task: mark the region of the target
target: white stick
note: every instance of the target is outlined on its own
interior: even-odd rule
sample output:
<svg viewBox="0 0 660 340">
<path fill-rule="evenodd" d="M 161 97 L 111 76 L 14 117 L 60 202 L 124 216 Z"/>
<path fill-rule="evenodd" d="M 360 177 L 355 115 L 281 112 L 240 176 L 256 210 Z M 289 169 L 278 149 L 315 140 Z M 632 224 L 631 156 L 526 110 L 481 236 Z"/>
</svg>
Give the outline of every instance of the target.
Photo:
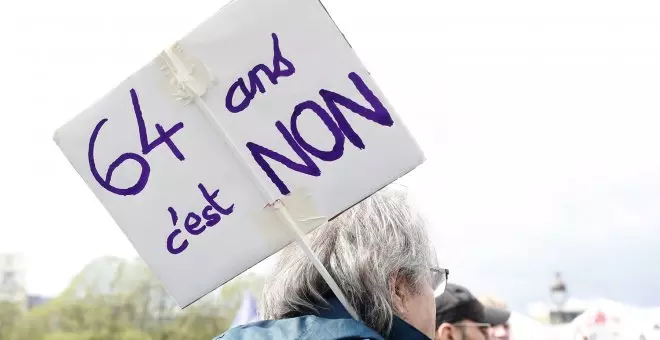
<svg viewBox="0 0 660 340">
<path fill-rule="evenodd" d="M 194 101 L 208 120 L 212 123 L 218 133 L 231 148 L 241 164 L 247 167 L 247 171 L 254 183 L 261 191 L 262 196 L 268 201 L 272 200 L 253 168 L 249 166 L 243 155 L 238 149 L 233 141 L 220 123 L 216 116 L 201 97 L 203 95 L 190 87 L 189 81 L 193 80 L 192 71 L 185 66 L 187 65 L 169 48 L 163 52 L 167 66 L 171 68 L 173 75 L 192 93 Z M 298 244 L 302 249 L 326 282 L 332 291 L 350 315 L 356 320 L 360 321 L 358 315 L 333 278 L 315 254 L 311 248 L 305 234 L 300 229 L 297 223 L 281 200 L 277 199 L 272 205 L 283 219 L 296 236 Z"/>
<path fill-rule="evenodd" d="M 335 295 L 350 315 L 356 320 L 360 321 L 360 320 L 358 315 L 333 278 L 312 250 L 307 240 L 307 236 L 301 231 L 297 223 L 281 200 L 277 200 L 274 204 L 276 210 L 285 221 L 288 226 L 295 234 L 297 238 L 298 244 L 303 250 L 329 286 Z"/>
</svg>

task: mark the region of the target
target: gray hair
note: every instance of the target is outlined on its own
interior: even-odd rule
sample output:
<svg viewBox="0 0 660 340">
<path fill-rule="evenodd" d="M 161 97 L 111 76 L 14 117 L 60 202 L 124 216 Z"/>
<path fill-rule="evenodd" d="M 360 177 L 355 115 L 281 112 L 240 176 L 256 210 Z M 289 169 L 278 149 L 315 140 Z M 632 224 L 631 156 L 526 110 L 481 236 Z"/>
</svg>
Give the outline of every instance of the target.
<svg viewBox="0 0 660 340">
<path fill-rule="evenodd" d="M 338 284 L 348 300 L 366 325 L 383 335 L 388 335 L 392 327 L 393 317 L 397 312 L 394 306 L 391 291 L 392 278 L 399 277 L 405 279 L 413 291 L 417 291 L 424 280 L 430 280 L 430 268 L 437 265 L 437 258 L 427 233 L 423 219 L 410 206 L 406 192 L 400 189 L 386 188 L 374 194 L 309 234 L 309 240 L 312 249 Z M 262 302 L 262 316 L 266 319 L 282 319 L 318 313 L 317 307 L 327 307 L 328 303 L 322 295 L 331 292 L 327 284 L 300 248 L 294 243 L 283 249 L 272 273 L 265 283 Z"/>
</svg>

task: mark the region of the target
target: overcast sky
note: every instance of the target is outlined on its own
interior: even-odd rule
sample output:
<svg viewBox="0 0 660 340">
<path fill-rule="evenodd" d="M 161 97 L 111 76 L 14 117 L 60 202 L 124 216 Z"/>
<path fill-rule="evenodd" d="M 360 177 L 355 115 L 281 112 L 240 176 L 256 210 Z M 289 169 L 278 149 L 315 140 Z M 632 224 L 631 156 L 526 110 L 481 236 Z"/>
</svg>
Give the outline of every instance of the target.
<svg viewBox="0 0 660 340">
<path fill-rule="evenodd" d="M 660 6 L 657 1 L 559 0 L 550 2 L 514 1 L 438 1 L 326 0 L 329 11 L 424 150 L 429 161 L 404 179 L 430 221 L 442 263 L 452 271 L 451 279 L 467 285 L 477 292 L 499 294 L 521 309 L 527 302 L 545 299 L 555 270 L 564 271 L 571 293 L 580 298 L 603 297 L 645 305 L 660 305 L 660 265 L 660 107 Z M 0 189 L 3 216 L 0 225 L 0 252 L 13 251 L 25 253 L 29 260 L 28 288 L 32 293 L 57 294 L 88 261 L 102 255 L 136 256 L 130 244 L 51 139 L 53 132 L 219 8 L 225 1 L 198 0 L 149 2 L 143 1 L 23 0 L 0 3 L 2 131 L 0 135 L 0 151 L 3 156 Z"/>
</svg>

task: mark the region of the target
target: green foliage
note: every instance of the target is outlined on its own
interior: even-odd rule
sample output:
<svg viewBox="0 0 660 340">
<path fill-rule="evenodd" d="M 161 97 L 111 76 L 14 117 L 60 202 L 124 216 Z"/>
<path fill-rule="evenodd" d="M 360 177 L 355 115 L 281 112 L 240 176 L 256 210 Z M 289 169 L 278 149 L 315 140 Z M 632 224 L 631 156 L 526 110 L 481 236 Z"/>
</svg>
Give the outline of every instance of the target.
<svg viewBox="0 0 660 340">
<path fill-rule="evenodd" d="M 12 303 L 6 302 L 0 302 L 0 339 L 8 339 L 15 330 L 16 325 L 22 316 L 23 312 L 18 305 Z"/>
<path fill-rule="evenodd" d="M 109 257 L 99 259 L 86 266 L 71 282 L 70 286 L 58 297 L 25 313 L 16 305 L 0 302 L 0 339 L 5 340 L 188 340 L 211 339 L 226 330 L 230 325 L 240 304 L 243 292 L 248 289 L 257 297 L 263 285 L 263 278 L 253 275 L 240 276 L 182 311 L 161 287 L 142 261 L 128 261 Z"/>
</svg>

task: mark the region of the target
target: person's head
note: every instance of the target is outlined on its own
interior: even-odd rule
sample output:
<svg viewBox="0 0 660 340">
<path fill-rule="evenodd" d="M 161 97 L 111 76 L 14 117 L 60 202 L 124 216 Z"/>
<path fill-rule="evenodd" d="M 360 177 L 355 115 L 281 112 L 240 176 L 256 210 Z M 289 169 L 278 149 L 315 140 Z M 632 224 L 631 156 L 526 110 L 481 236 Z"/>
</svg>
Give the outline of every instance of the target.
<svg viewBox="0 0 660 340">
<path fill-rule="evenodd" d="M 511 335 L 508 319 L 503 322 L 493 323 L 490 328 L 489 333 L 490 339 L 495 340 L 509 340 Z M 501 310 L 508 310 L 508 307 L 506 303 L 499 299 L 491 296 L 484 296 L 479 299 L 484 306 Z"/>
<path fill-rule="evenodd" d="M 498 309 L 490 307 L 486 307 L 464 287 L 453 284 L 448 284 L 444 293 L 436 298 L 436 327 L 435 340 L 489 340 L 489 328 L 491 324 L 504 323 L 508 320 L 510 313 L 505 310 Z"/>
<path fill-rule="evenodd" d="M 445 270 L 438 271 L 436 254 L 428 236 L 423 220 L 412 210 L 404 190 L 387 188 L 376 193 L 309 234 L 309 240 L 312 249 L 339 285 L 349 302 L 355 309 L 363 323 L 383 335 L 389 335 L 395 315 L 430 337 L 434 334 L 435 304 L 433 299 L 434 289 L 445 281 Z M 332 294 L 327 284 L 303 252 L 295 243 L 283 249 L 275 267 L 264 288 L 262 307 L 262 315 L 268 319 L 281 319 L 319 313 L 319 309 L 327 306 L 326 298 Z"/>
</svg>

